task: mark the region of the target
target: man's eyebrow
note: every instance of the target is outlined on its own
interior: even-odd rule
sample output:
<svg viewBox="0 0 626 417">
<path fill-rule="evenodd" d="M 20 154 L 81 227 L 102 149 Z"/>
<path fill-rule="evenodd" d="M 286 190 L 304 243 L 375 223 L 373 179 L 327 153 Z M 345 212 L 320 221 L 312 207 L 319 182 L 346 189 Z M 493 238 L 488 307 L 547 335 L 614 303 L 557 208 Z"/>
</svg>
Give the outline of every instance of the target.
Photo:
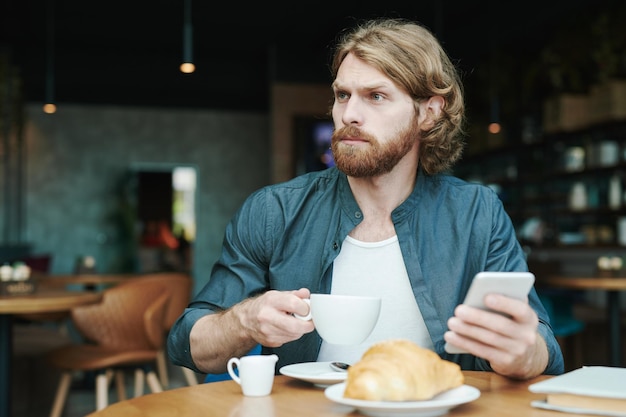
<svg viewBox="0 0 626 417">
<path fill-rule="evenodd" d="M 393 85 L 392 83 L 385 81 L 379 81 L 368 85 L 359 86 L 356 90 L 361 91 L 372 91 L 391 88 Z M 332 89 L 338 89 L 342 90 L 347 88 L 346 87 L 342 87 L 341 83 L 336 81 L 332 83 Z"/>
</svg>

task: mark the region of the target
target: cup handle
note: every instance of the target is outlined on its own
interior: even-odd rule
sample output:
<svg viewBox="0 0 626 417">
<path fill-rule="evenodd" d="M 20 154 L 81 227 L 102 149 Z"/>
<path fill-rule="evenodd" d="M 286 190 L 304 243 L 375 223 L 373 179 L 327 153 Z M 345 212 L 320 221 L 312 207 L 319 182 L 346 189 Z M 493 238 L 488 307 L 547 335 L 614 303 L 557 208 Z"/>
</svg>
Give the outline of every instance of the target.
<svg viewBox="0 0 626 417">
<path fill-rule="evenodd" d="M 305 321 L 309 321 L 313 318 L 312 317 L 310 305 L 310 299 L 303 299 L 303 301 L 307 303 L 309 306 L 309 313 L 305 316 L 299 315 L 295 313 L 293 313 L 293 316 L 301 320 Z"/>
<path fill-rule="evenodd" d="M 234 381 L 240 385 L 241 385 L 241 381 L 239 377 L 235 372 L 233 366 L 234 364 L 238 369 L 240 365 L 240 361 L 239 358 L 234 357 L 230 359 L 229 360 L 227 364 L 227 369 L 229 374 Z"/>
</svg>

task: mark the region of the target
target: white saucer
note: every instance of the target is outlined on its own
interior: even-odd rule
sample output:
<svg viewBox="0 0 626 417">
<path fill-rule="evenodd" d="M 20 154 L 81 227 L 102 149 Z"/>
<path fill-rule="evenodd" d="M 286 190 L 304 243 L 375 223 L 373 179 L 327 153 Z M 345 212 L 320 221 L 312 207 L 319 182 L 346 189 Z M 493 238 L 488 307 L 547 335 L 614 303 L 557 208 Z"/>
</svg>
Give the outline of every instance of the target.
<svg viewBox="0 0 626 417">
<path fill-rule="evenodd" d="M 463 385 L 440 394 L 429 400 L 405 402 L 382 402 L 361 400 L 346 398 L 343 395 L 345 387 L 345 383 L 340 383 L 331 386 L 325 389 L 325 396 L 332 401 L 345 405 L 351 406 L 367 416 L 380 417 L 400 416 L 405 417 L 426 417 L 437 416 L 445 414 L 452 408 L 464 403 L 470 402 L 480 397 L 480 392 L 477 388 L 467 385 Z"/>
<path fill-rule="evenodd" d="M 287 365 L 280 368 L 279 372 L 284 375 L 309 382 L 321 387 L 325 387 L 345 380 L 347 376 L 347 372 L 339 372 L 335 371 L 330 368 L 330 362 L 306 362 L 295 364 Z"/>
</svg>

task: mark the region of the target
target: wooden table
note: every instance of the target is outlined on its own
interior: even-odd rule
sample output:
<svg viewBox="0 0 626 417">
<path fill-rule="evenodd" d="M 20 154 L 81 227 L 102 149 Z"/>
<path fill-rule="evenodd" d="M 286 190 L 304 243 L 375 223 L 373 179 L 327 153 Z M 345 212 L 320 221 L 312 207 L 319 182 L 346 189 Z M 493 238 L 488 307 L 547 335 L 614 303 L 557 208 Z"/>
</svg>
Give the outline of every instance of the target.
<svg viewBox="0 0 626 417">
<path fill-rule="evenodd" d="M 147 395 L 115 403 L 102 410 L 90 414 L 86 417 L 188 417 L 194 416 L 215 417 L 317 417 L 362 416 L 352 408 L 335 403 L 325 397 L 324 390 L 308 383 L 280 375 L 276 377 L 271 395 L 264 397 L 244 397 L 239 386 L 233 381 L 215 382 L 180 388 Z M 533 408 L 530 404 L 532 400 L 541 400 L 546 396 L 529 392 L 527 385 L 549 377 L 543 376 L 527 381 L 515 381 L 490 372 L 464 371 L 465 383 L 481 390 L 481 396 L 475 401 L 458 406 L 450 411 L 449 416 L 512 417 L 526 416 L 541 417 L 556 417 L 554 412 Z"/>
<path fill-rule="evenodd" d="M 55 289 L 41 288 L 32 294 L 19 296 L 15 295 L 7 296 L 0 296 L 0 417 L 11 417 L 11 370 L 13 342 L 12 337 L 12 315 L 24 313 L 30 314 L 35 313 L 47 313 L 68 311 L 77 306 L 99 302 L 102 297 L 102 293 L 90 291 L 70 291 L 63 289 Z"/>
<path fill-rule="evenodd" d="M 117 284 L 139 277 L 144 276 L 139 274 L 82 274 L 54 275 L 40 274 L 35 277 L 39 286 L 42 286 L 48 288 L 57 287 L 65 287 L 71 285 L 81 285 L 88 288 L 102 285 Z"/>
<path fill-rule="evenodd" d="M 609 322 L 609 344 L 610 364 L 613 366 L 623 366 L 622 357 L 622 346 L 621 317 L 619 294 L 620 291 L 626 291 L 626 277 L 580 277 L 558 276 L 551 276 L 542 279 L 542 283 L 550 287 L 557 288 L 580 290 L 599 290 L 606 291 L 607 297 L 607 315 Z"/>
</svg>

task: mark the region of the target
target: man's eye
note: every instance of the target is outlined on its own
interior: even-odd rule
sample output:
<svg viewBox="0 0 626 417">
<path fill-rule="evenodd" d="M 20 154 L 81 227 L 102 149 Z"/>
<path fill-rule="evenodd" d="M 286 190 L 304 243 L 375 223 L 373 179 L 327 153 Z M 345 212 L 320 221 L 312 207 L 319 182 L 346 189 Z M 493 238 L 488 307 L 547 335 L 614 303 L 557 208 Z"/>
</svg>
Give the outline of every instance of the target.
<svg viewBox="0 0 626 417">
<path fill-rule="evenodd" d="M 339 100 L 344 100 L 348 98 L 348 94 L 343 92 L 337 92 L 336 94 L 336 98 Z"/>
<path fill-rule="evenodd" d="M 374 101 L 379 101 L 383 99 L 383 97 L 382 95 L 377 93 L 373 93 L 371 96 Z"/>
</svg>

